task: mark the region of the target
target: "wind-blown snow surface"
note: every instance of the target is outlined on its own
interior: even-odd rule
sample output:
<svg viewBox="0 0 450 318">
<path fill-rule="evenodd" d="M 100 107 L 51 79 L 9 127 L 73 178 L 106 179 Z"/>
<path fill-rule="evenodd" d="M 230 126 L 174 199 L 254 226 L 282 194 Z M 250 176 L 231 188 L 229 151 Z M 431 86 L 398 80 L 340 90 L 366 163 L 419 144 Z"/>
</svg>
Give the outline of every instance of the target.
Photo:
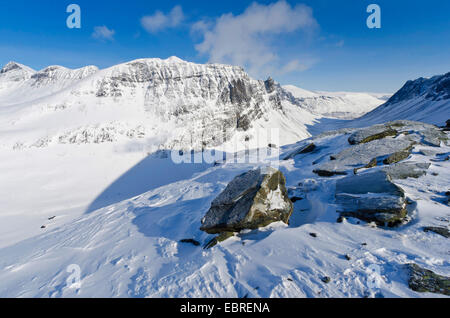
<svg viewBox="0 0 450 318">
<path fill-rule="evenodd" d="M 378 228 L 351 220 L 337 223 L 336 207 L 333 203 L 335 182 L 340 177 L 322 178 L 312 174 L 313 164 L 348 146 L 348 134 L 332 133 L 313 138 L 318 150 L 280 163 L 280 168 L 286 176 L 288 187 L 297 186 L 300 181 L 307 198 L 296 202 L 290 225 L 275 223 L 265 228 L 240 234 L 208 250 L 185 243 L 179 243 L 181 239 L 192 238 L 204 243 L 212 237 L 199 230 L 201 220 L 213 200 L 235 176 L 250 169 L 256 165 L 226 163 L 219 166 L 186 165 L 183 169 L 195 175 L 157 186 L 162 175 L 147 180 L 156 184 L 147 192 L 86 214 L 62 226 L 58 226 L 59 213 L 54 220 L 41 220 L 47 227 L 42 234 L 0 249 L 0 296 L 41 297 L 241 297 L 377 297 L 421 297 L 438 295 L 417 293 L 409 289 L 403 264 L 413 262 L 444 275 L 449 275 L 450 255 L 447 239 L 436 234 L 423 232 L 422 226 L 447 225 L 450 217 L 450 208 L 442 202 L 443 192 L 449 184 L 449 161 L 432 161 L 427 175 L 421 178 L 398 181 L 408 197 L 418 203 L 411 213 L 412 220 L 406 225 L 392 229 Z M 419 152 L 450 153 L 450 147 L 443 145 L 439 148 L 417 146 L 408 160 L 418 162 L 429 162 L 434 155 L 424 155 Z M 67 268 L 74 263 L 81 268 L 81 288 L 69 288 Z M 171 160 L 162 156 L 152 156 L 144 169 L 171 169 Z M 130 184 L 126 175 L 110 186 L 117 189 Z M 282 156 L 311 141 L 305 140 L 295 145 L 284 147 Z M 373 268 L 380 268 L 379 285 L 373 285 Z M 325 276 L 331 277 L 331 282 L 327 284 L 320 280 Z M 346 253 L 351 256 L 351 261 L 345 258 Z"/>
</svg>

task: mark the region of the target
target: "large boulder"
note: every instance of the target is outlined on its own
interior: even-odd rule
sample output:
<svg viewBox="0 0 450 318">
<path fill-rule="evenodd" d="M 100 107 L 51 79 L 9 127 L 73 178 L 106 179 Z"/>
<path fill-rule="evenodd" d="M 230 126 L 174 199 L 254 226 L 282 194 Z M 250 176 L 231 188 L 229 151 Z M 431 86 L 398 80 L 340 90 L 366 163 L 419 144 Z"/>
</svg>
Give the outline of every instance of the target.
<svg viewBox="0 0 450 318">
<path fill-rule="evenodd" d="M 407 213 L 406 206 L 406 198 L 403 190 L 392 182 L 390 177 L 382 169 L 375 172 L 346 177 L 341 179 L 336 182 L 336 192 L 335 196 L 338 206 L 337 210 L 344 216 L 349 216 L 358 218 L 365 221 L 371 222 L 373 221 L 380 225 L 384 225 L 393 226 L 401 222 L 405 217 Z"/>
<path fill-rule="evenodd" d="M 216 198 L 212 202 L 211 207 L 202 220 L 201 230 L 211 234 L 227 232 L 238 232 L 244 229 L 255 229 L 266 226 L 272 222 L 281 221 L 287 224 L 293 211 L 293 205 L 287 194 L 287 190 L 285 186 L 286 181 L 284 176 L 279 170 L 272 168 L 260 168 L 256 170 L 252 170 L 238 176 L 231 181 L 223 192 Z"/>
</svg>

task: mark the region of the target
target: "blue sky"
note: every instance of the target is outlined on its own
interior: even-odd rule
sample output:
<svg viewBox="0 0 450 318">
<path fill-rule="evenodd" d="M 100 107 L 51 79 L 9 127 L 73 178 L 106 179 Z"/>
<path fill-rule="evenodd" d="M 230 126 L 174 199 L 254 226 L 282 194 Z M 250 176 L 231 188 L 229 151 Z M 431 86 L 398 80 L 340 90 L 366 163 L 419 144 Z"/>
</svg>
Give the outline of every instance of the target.
<svg viewBox="0 0 450 318">
<path fill-rule="evenodd" d="M 93 64 L 102 68 L 142 57 L 169 57 L 174 55 L 186 60 L 203 63 L 207 61 L 240 64 L 253 76 L 262 79 L 270 75 L 283 84 L 293 84 L 309 90 L 395 92 L 408 79 L 450 72 L 450 1 L 434 0 L 421 1 L 415 0 L 350 0 L 256 1 L 230 0 L 226 1 L 198 0 L 185 1 L 113 0 L 73 0 L 69 1 L 55 0 L 4 0 L 1 5 L 0 18 L 0 65 L 13 60 L 37 69 L 56 64 L 74 68 Z M 81 29 L 68 29 L 66 8 L 71 2 L 81 6 Z M 368 29 L 366 7 L 374 2 L 381 7 L 381 29 Z"/>
</svg>

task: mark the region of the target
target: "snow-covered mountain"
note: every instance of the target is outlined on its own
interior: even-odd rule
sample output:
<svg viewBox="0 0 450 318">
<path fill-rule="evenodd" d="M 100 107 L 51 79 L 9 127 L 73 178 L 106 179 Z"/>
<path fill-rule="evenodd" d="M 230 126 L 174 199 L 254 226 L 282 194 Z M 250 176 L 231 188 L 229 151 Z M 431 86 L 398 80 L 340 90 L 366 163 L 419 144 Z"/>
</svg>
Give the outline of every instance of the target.
<svg viewBox="0 0 450 318">
<path fill-rule="evenodd" d="M 36 72 L 17 63 L 10 63 L 2 69 L 0 76 L 0 119 L 3 132 L 0 145 L 18 148 L 37 146 L 41 147 L 56 143 L 68 143 L 105 142 L 141 139 L 149 149 L 201 149 L 207 146 L 218 146 L 235 136 L 243 141 L 253 138 L 254 130 L 260 128 L 282 127 L 284 144 L 309 136 L 305 125 L 312 123 L 315 116 L 284 98 L 283 89 L 271 80 L 263 81 L 251 79 L 241 67 L 213 64 L 204 65 L 191 63 L 173 57 L 166 60 L 154 59 L 142 59 L 100 70 L 93 66 L 72 70 L 55 65 Z"/>
<path fill-rule="evenodd" d="M 428 78 L 421 78 L 409 81 L 384 104 L 361 117 L 357 122 L 363 125 L 380 123 L 392 120 L 404 119 L 415 120 L 443 126 L 450 117 L 450 72 L 443 75 L 439 75 Z"/>
<path fill-rule="evenodd" d="M 346 92 L 318 92 L 305 90 L 291 85 L 283 86 L 283 88 L 291 93 L 294 98 L 294 102 L 309 111 L 322 117 L 349 119 L 353 119 L 361 116 L 384 103 L 390 96 L 389 94 L 362 93 Z"/>
<path fill-rule="evenodd" d="M 101 70 L 93 66 L 72 70 L 59 66 L 51 66 L 37 72 L 20 64 L 11 62 L 2 69 L 0 75 L 0 121 L 3 133 L 0 138 L 0 145 L 8 148 L 41 147 L 59 143 L 91 143 L 122 141 L 138 141 L 150 152 L 159 149 L 202 149 L 206 147 L 226 147 L 228 141 L 234 138 L 243 142 L 256 138 L 258 129 L 281 128 L 279 144 L 287 144 L 310 136 L 308 126 L 321 116 L 355 118 L 383 102 L 370 94 L 346 93 L 309 93 L 308 98 L 299 93 L 300 88 L 282 87 L 271 79 L 264 81 L 251 79 L 240 67 L 216 64 L 194 64 L 172 57 L 166 60 L 156 59 L 140 59 Z"/>
</svg>

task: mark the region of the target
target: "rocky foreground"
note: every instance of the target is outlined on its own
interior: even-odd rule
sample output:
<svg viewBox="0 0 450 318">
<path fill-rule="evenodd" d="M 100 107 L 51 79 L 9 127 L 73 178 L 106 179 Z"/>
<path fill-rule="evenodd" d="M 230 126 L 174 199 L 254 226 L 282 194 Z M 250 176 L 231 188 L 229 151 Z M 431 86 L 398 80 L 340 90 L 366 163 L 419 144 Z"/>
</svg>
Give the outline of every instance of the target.
<svg viewBox="0 0 450 318">
<path fill-rule="evenodd" d="M 204 247 L 209 248 L 243 230 L 253 230 L 264 227 L 271 223 L 279 221 L 289 224 L 293 203 L 307 198 L 310 192 L 317 190 L 320 184 L 334 185 L 327 189 L 334 189 L 334 202 L 328 202 L 336 207 L 337 222 L 341 223 L 347 218 L 355 218 L 383 228 L 405 226 L 413 220 L 415 203 L 394 180 L 403 180 L 416 179 L 427 174 L 432 162 L 448 164 L 450 156 L 448 148 L 442 149 L 440 145 L 449 146 L 449 140 L 447 135 L 448 127 L 440 127 L 406 120 L 390 122 L 361 129 L 334 131 L 328 132 L 296 147 L 285 155 L 283 161 L 291 160 L 296 164 L 308 161 L 317 177 L 299 181 L 297 186 L 289 187 L 290 199 L 287 195 L 285 176 L 278 170 L 272 168 L 252 170 L 236 177 L 213 202 L 210 209 L 202 220 L 201 230 L 211 234 L 220 234 Z M 450 295 L 450 278 L 438 275 L 415 264 L 409 264 L 409 287 L 416 291 L 438 293 Z M 423 227 L 424 232 L 433 232 L 448 238 L 448 218 L 444 227 Z M 448 190 L 443 198 L 443 203 L 449 205 L 449 194 Z M 413 154 L 423 155 L 422 160 L 412 160 Z M 337 150 L 332 150 L 332 144 L 341 145 Z M 314 238 L 318 234 L 312 233 Z"/>
</svg>

